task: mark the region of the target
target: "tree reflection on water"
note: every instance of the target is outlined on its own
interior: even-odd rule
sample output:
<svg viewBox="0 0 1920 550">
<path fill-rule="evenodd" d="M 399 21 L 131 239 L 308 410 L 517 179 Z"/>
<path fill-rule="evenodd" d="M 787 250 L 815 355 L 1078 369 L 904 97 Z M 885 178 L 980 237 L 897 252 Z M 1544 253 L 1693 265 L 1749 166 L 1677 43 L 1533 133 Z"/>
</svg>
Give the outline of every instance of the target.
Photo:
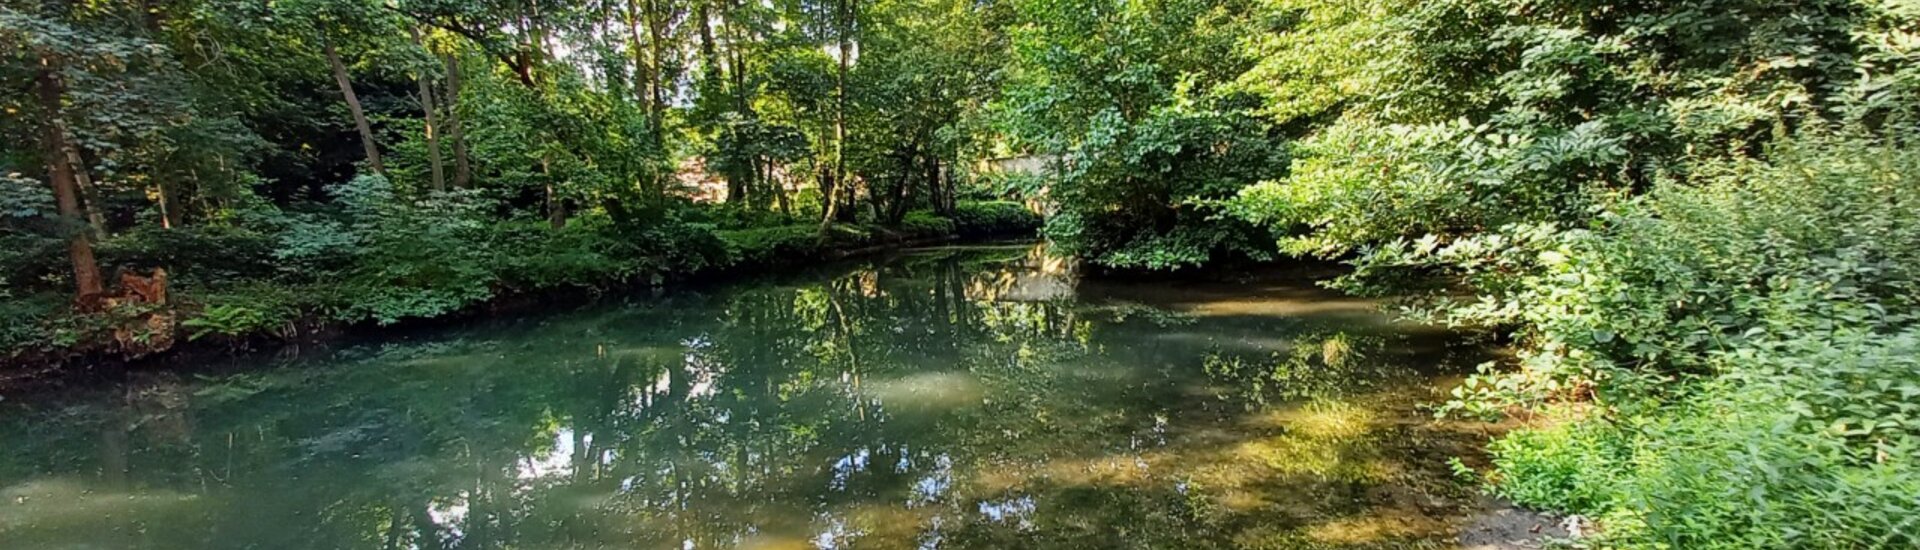
<svg viewBox="0 0 1920 550">
<path fill-rule="evenodd" d="M 1385 323 L 1369 307 L 1294 284 L 1127 284 L 1079 281 L 1071 264 L 1029 246 L 927 250 L 869 263 L 378 342 L 279 360 L 241 359 L 187 373 L 149 373 L 109 387 L 0 401 L 0 539 L 36 547 L 492 548 L 505 547 L 728 548 L 1264 548 L 1441 545 L 1472 498 L 1448 477 L 1447 458 L 1472 454 L 1484 428 L 1432 420 L 1417 405 L 1433 399 L 1436 378 L 1475 353 L 1442 332 Z"/>
</svg>

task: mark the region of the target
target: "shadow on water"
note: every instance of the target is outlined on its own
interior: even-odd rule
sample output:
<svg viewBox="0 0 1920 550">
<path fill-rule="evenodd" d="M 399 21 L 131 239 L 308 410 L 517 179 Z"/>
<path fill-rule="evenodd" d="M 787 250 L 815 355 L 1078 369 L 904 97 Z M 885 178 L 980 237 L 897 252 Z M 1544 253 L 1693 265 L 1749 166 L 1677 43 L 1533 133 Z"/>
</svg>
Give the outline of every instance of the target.
<svg viewBox="0 0 1920 550">
<path fill-rule="evenodd" d="M 1286 548 L 1445 547 L 1475 499 L 1448 474 L 1448 458 L 1474 455 L 1487 427 L 1433 420 L 1427 411 L 1446 377 L 1482 360 L 1484 353 L 1441 331 L 1389 323 L 1371 304 L 1325 293 L 1304 282 L 1120 284 L 1077 280 L 1072 265 L 1028 246 L 933 249 L 839 268 L 386 341 L 363 342 L 294 358 L 243 358 L 191 372 L 149 373 L 112 386 L 0 400 L 0 540 L 13 547 L 208 548 L 446 548 L 537 547 L 684 548 Z"/>
</svg>

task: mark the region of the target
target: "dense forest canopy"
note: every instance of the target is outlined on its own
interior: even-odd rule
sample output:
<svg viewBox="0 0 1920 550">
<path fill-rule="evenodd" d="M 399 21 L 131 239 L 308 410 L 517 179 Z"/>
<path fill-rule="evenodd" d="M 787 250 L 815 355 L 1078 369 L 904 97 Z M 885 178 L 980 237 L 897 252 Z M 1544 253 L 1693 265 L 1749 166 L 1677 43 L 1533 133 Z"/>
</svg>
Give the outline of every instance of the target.
<svg viewBox="0 0 1920 550">
<path fill-rule="evenodd" d="M 1854 548 L 1911 546 L 1920 480 L 1919 202 L 1920 6 L 1903 0 L 1616 2 L 1569 0 L 6 0 L 0 6 L 0 193 L 1 341 L 16 358 L 163 350 L 175 335 L 240 339 L 297 333 L 304 324 L 383 322 L 447 315 L 510 293 L 617 285 L 918 238 L 996 234 L 1041 228 L 1060 249 L 1111 270 L 1174 270 L 1301 256 L 1347 262 L 1353 270 L 1329 284 L 1351 292 L 1401 298 L 1408 315 L 1485 331 L 1519 352 L 1462 387 L 1448 412 L 1555 419 L 1496 442 L 1493 490 L 1522 504 L 1600 517 L 1608 544 L 1633 547 Z M 1043 164 L 1040 170 L 994 170 L 996 158 Z"/>
</svg>

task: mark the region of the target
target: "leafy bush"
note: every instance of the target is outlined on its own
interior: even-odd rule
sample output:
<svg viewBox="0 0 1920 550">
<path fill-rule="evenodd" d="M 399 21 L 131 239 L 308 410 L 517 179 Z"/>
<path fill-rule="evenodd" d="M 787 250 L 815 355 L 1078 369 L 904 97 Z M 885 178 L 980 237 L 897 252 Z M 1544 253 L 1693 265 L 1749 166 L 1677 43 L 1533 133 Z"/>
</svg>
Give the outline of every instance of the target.
<svg viewBox="0 0 1920 550">
<path fill-rule="evenodd" d="M 1538 270 L 1454 313 L 1456 320 L 1515 320 L 1521 328 L 1524 370 L 1478 377 L 1456 406 L 1498 408 L 1573 388 L 1587 388 L 1602 407 L 1569 425 L 1514 434 L 1494 444 L 1500 492 L 1523 503 L 1607 517 L 1608 540 L 1627 547 L 1726 548 L 1871 548 L 1912 546 L 1914 517 L 1920 517 L 1920 471 L 1920 329 L 1915 307 L 1920 281 L 1920 204 L 1887 198 L 1920 189 L 1920 148 L 1867 138 L 1808 134 L 1772 147 L 1768 160 L 1722 160 L 1697 163 L 1687 180 L 1667 182 L 1648 198 L 1619 206 L 1596 229 L 1566 232 L 1550 238 L 1510 240 L 1511 248 L 1536 254 Z M 1427 257 L 1449 256 L 1441 246 Z"/>
<path fill-rule="evenodd" d="M 710 225 L 673 220 L 649 225 L 643 228 L 627 231 L 645 271 L 655 274 L 676 273 L 692 273 L 727 264 L 728 250 L 725 242 Z"/>
<path fill-rule="evenodd" d="M 1261 59 L 1242 47 L 1248 40 L 1295 18 L 1284 8 L 1268 12 L 1260 2 L 1173 1 L 1115 5 L 1101 0 L 1016 4 L 1015 11 L 1026 23 L 1009 33 L 1011 56 L 999 112 L 1011 142 L 1049 155 L 1045 184 L 1016 177 L 999 182 L 1017 191 L 1042 190 L 1057 211 L 1048 220 L 1044 231 L 1060 250 L 1108 267 L 1158 269 L 1190 268 L 1215 258 L 1270 257 L 1274 247 L 1266 232 L 1243 220 L 1222 216 L 1201 204 L 1231 197 L 1243 187 L 1287 174 L 1289 137 L 1275 120 L 1258 115 L 1259 99 L 1224 86 Z"/>
<path fill-rule="evenodd" d="M 1094 139 L 1087 140 L 1068 152 L 1063 171 L 1053 176 L 1050 194 L 1060 210 L 1047 220 L 1044 233 L 1064 250 L 1108 267 L 1165 270 L 1199 266 L 1212 259 L 1233 257 L 1270 258 L 1275 250 L 1267 232 L 1240 218 L 1221 216 L 1203 205 L 1232 196 L 1247 185 L 1285 174 L 1287 163 L 1286 143 L 1263 121 L 1240 113 L 1169 106 L 1142 120 L 1129 122 L 1110 112 L 1095 118 Z"/>
<path fill-rule="evenodd" d="M 485 205 L 469 194 L 446 194 L 417 199 L 400 199 L 384 177 L 362 175 L 335 190 L 360 250 L 343 283 L 357 298 L 340 312 L 345 321 L 371 319 L 386 325 L 408 317 L 433 318 L 489 299 L 498 280 L 487 244 Z"/>
<path fill-rule="evenodd" d="M 786 226 L 740 230 L 723 230 L 715 232 L 726 246 L 729 265 L 757 265 L 768 264 L 778 259 L 816 258 L 824 249 L 824 241 L 816 225 L 791 225 Z"/>
<path fill-rule="evenodd" d="M 1586 123 L 1561 132 L 1531 126 L 1507 129 L 1471 125 L 1462 121 L 1420 125 L 1379 125 L 1369 121 L 1347 121 L 1335 124 L 1302 143 L 1289 177 L 1247 188 L 1227 204 L 1234 215 L 1271 227 L 1280 235 L 1282 248 L 1291 254 L 1338 258 L 1378 243 L 1426 235 L 1455 236 L 1518 223 L 1572 222 L 1583 218 L 1598 190 L 1587 188 L 1626 156 L 1617 138 L 1601 123 Z"/>
<path fill-rule="evenodd" d="M 961 236 L 970 238 L 1030 234 L 1040 228 L 1044 222 L 1041 217 L 1018 202 L 1006 201 L 963 201 L 956 203 L 951 217 L 954 224 L 954 231 Z"/>
<path fill-rule="evenodd" d="M 200 315 L 182 321 L 181 325 L 189 329 L 189 338 L 196 340 L 212 334 L 217 334 L 231 337 L 266 332 L 270 327 L 267 316 L 260 310 L 245 306 L 228 304 L 211 306 L 202 311 Z"/>
<path fill-rule="evenodd" d="M 1519 504 L 1537 508 L 1592 515 L 1603 512 L 1615 502 L 1615 480 L 1610 479 L 1623 457 L 1615 434 L 1602 426 L 1568 423 L 1549 428 L 1523 430 L 1494 441 L 1488 451 L 1496 457 L 1494 463 L 1497 469 L 1494 492 Z"/>
<path fill-rule="evenodd" d="M 0 231 L 0 281 L 16 286 L 27 287 L 42 284 L 50 280 L 59 280 L 70 276 L 71 265 L 68 261 L 66 243 L 61 240 L 37 234 Z"/>
<path fill-rule="evenodd" d="M 488 249 L 495 255 L 491 264 L 503 285 L 524 288 L 549 288 L 561 286 L 595 286 L 631 277 L 638 269 L 636 243 L 615 238 L 607 229 L 608 222 L 598 217 L 575 220 L 565 228 L 553 229 L 544 221 L 527 220 L 497 224 L 488 229 Z"/>
<path fill-rule="evenodd" d="M 247 228 L 222 225 L 191 225 L 172 229 L 144 226 L 101 242 L 97 250 L 102 265 L 141 270 L 157 267 L 166 268 L 172 280 L 215 284 L 222 282 L 271 277 L 276 273 L 275 236 Z"/>
<path fill-rule="evenodd" d="M 27 287 L 68 276 L 70 268 L 66 254 L 66 240 L 59 237 L 79 228 L 53 218 L 55 207 L 51 190 L 40 182 L 7 170 L 0 170 L 0 288 L 9 285 Z"/>
<path fill-rule="evenodd" d="M 66 310 L 67 299 L 61 295 L 46 293 L 29 295 L 14 295 L 0 294 L 0 318 L 6 319 L 6 323 L 0 323 L 0 349 L 6 350 L 9 356 L 23 351 L 44 349 L 53 343 L 55 336 L 50 323 Z"/>
<path fill-rule="evenodd" d="M 692 221 L 710 224 L 721 229 L 747 229 L 805 223 L 806 219 L 791 217 L 777 211 L 753 208 L 735 204 L 727 203 L 716 205 L 689 209 L 688 214 Z"/>
<path fill-rule="evenodd" d="M 1774 147 L 1771 161 L 1733 160 L 1700 163 L 1689 180 L 1669 182 L 1647 199 L 1622 205 L 1596 229 L 1564 232 L 1556 236 L 1506 239 L 1506 250 L 1479 246 L 1480 241 L 1464 241 L 1403 259 L 1465 265 L 1458 248 L 1468 246 L 1483 258 L 1531 254 L 1538 265 L 1504 287 L 1484 288 L 1485 299 L 1450 312 L 1457 323 L 1518 323 L 1530 351 L 1526 363 L 1531 383 L 1569 386 L 1569 381 L 1609 378 L 1599 389 L 1618 402 L 1669 386 L 1674 378 L 1717 374 L 1722 370 L 1709 364 L 1712 352 L 1744 348 L 1759 336 L 1831 331 L 1836 325 L 1883 331 L 1913 323 L 1920 289 L 1920 204 L 1883 198 L 1920 185 L 1920 149 L 1886 145 L 1859 138 L 1810 136 Z"/>
<path fill-rule="evenodd" d="M 361 253 L 361 236 L 336 217 L 317 214 L 297 214 L 281 216 L 276 213 L 271 223 L 278 231 L 273 254 L 283 274 L 292 278 L 308 280 L 347 269 Z"/>
<path fill-rule="evenodd" d="M 1911 331 L 1891 338 L 1871 338 L 1859 333 L 1843 334 L 1837 341 L 1815 336 L 1725 353 L 1718 360 L 1737 373 L 1705 384 L 1699 394 L 1613 422 L 1592 421 L 1512 434 L 1493 446 L 1500 475 L 1497 492 L 1529 505 L 1597 515 L 1604 519 L 1606 544 L 1627 547 L 1717 548 L 1897 548 L 1920 544 L 1913 529 L 1920 506 L 1920 430 L 1916 430 L 1914 396 L 1920 396 L 1920 371 L 1914 368 L 1920 340 Z"/>
<path fill-rule="evenodd" d="M 350 303 L 338 290 L 342 286 L 337 282 L 294 284 L 264 280 L 258 280 L 204 289 L 191 289 L 179 294 L 179 298 L 191 306 L 198 306 L 197 313 L 190 307 L 182 325 L 188 328 L 190 337 L 198 338 L 213 334 L 234 337 L 261 335 L 288 336 L 284 332 L 308 316 L 331 317 Z"/>
<path fill-rule="evenodd" d="M 953 220 L 939 216 L 929 211 L 912 211 L 905 214 L 895 228 L 913 238 L 942 237 L 955 235 L 956 224 Z"/>
</svg>

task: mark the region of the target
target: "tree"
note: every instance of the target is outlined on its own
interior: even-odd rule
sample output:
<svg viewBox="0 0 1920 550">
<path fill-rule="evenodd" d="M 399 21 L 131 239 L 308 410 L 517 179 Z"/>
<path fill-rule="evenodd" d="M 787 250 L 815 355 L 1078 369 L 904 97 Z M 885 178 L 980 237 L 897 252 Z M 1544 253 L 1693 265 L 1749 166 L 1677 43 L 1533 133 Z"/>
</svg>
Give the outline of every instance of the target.
<svg viewBox="0 0 1920 550">
<path fill-rule="evenodd" d="M 329 38 L 323 38 L 325 55 L 339 89 L 348 107 L 355 127 L 360 137 L 366 161 L 375 173 L 385 173 L 379 147 L 370 124 L 359 99 L 353 88 L 347 68 L 341 59 L 333 40 Z"/>
<path fill-rule="evenodd" d="M 84 215 L 79 202 L 80 187 L 78 181 L 84 172 L 84 167 L 76 165 L 77 154 L 68 136 L 61 107 L 64 100 L 65 88 L 61 74 L 65 63 L 55 54 L 47 53 L 42 55 L 37 87 L 43 116 L 47 118 L 42 124 L 45 135 L 43 145 L 51 185 L 56 196 L 59 216 L 72 220 L 81 219 Z M 77 295 L 83 298 L 102 293 L 104 288 L 89 233 L 84 230 L 73 230 L 68 245 Z"/>
<path fill-rule="evenodd" d="M 857 51 L 854 40 L 858 22 L 858 0 L 837 0 L 835 14 L 835 34 L 837 41 L 835 56 L 836 64 L 834 99 L 834 124 L 833 167 L 830 176 L 822 182 L 822 193 L 826 204 L 820 224 L 821 234 L 827 232 L 837 217 L 843 201 L 842 196 L 853 197 L 853 185 L 846 168 L 846 131 L 848 72 Z"/>
<path fill-rule="evenodd" d="M 461 83 L 460 67 L 457 53 L 449 52 L 443 54 L 447 86 L 446 98 L 447 134 L 453 145 L 455 168 L 453 183 L 455 188 L 468 188 L 472 182 L 472 166 L 460 115 Z"/>
<path fill-rule="evenodd" d="M 1286 132 L 1256 115 L 1257 101 L 1226 86 L 1254 64 L 1238 50 L 1242 36 L 1257 34 L 1263 20 L 1252 2 L 1163 1 L 1131 3 L 1034 1 L 1017 3 L 1020 26 L 1013 32 L 1011 65 L 999 107 L 1011 151 L 1058 159 L 1046 181 L 1049 202 L 1060 207 L 1047 226 L 1047 234 L 1069 251 L 1110 267 L 1164 269 L 1197 266 L 1218 258 L 1266 258 L 1273 248 L 1264 231 L 1243 221 L 1214 215 L 1205 204 L 1234 196 L 1242 188 L 1286 173 Z"/>
<path fill-rule="evenodd" d="M 446 191 L 446 185 L 440 143 L 439 129 L 430 72 L 423 68 L 416 78 L 418 85 L 418 97 L 424 117 L 424 136 L 427 141 L 431 175 L 432 188 L 437 191 Z M 425 52 L 426 46 L 421 37 L 421 31 L 416 27 L 410 29 L 415 43 Z M 428 57 L 431 58 L 431 52 L 427 50 Z"/>
<path fill-rule="evenodd" d="M 0 45 L 6 45 L 10 53 L 6 57 L 8 73 L 31 75 L 34 116 L 23 129 L 38 134 L 39 151 L 61 220 L 77 298 L 82 300 L 102 293 L 105 289 L 93 248 L 93 234 L 89 231 L 98 225 L 82 206 L 82 180 L 86 179 L 87 166 L 83 163 L 68 122 L 71 112 L 66 108 L 69 101 L 68 73 L 75 71 L 74 64 L 124 46 L 117 36 L 99 36 L 77 29 L 68 22 L 75 7 L 65 2 L 48 2 L 38 12 L 0 11 Z"/>
</svg>

